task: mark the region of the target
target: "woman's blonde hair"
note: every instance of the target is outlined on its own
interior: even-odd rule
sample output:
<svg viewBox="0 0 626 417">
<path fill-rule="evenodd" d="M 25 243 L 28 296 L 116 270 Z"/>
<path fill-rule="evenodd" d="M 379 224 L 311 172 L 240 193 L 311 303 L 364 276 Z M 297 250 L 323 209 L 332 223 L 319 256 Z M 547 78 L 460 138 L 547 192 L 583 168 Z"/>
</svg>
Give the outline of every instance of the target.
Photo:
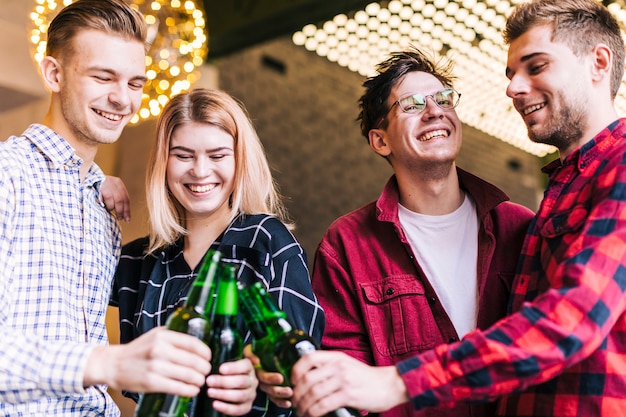
<svg viewBox="0 0 626 417">
<path fill-rule="evenodd" d="M 242 103 L 225 92 L 208 89 L 195 89 L 190 92 L 175 96 L 165 107 L 157 123 L 156 141 L 152 149 L 146 177 L 147 200 L 150 222 L 150 234 L 149 253 L 173 243 L 186 233 L 185 210 L 169 191 L 166 179 L 166 173 L 171 139 L 175 129 L 184 124 L 194 122 L 205 123 L 221 128 L 234 138 L 235 170 L 234 189 L 230 199 L 231 221 L 239 214 L 267 214 L 274 215 L 290 227 L 289 220 L 272 175 L 262 144 Z"/>
</svg>

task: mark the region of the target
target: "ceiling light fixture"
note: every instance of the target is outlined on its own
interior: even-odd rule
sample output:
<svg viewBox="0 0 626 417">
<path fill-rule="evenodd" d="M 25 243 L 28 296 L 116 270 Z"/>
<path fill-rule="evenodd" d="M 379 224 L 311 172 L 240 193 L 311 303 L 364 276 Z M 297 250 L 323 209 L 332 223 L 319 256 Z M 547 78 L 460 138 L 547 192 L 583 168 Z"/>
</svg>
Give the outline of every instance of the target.
<svg viewBox="0 0 626 417">
<path fill-rule="evenodd" d="M 195 69 L 202 65 L 208 52 L 208 37 L 205 30 L 206 23 L 203 10 L 199 8 L 194 0 L 135 0 L 131 6 L 137 9 L 143 14 L 148 25 L 148 41 L 149 48 L 146 58 L 146 73 L 148 80 L 144 90 L 141 106 L 131 123 L 158 116 L 171 97 L 184 91 L 188 91 L 199 77 L 199 72 Z M 35 0 L 35 6 L 29 17 L 33 26 L 30 33 L 30 39 L 33 46 L 33 57 L 39 63 L 45 55 L 47 30 L 50 22 L 62 8 L 72 3 L 72 0 Z"/>
</svg>

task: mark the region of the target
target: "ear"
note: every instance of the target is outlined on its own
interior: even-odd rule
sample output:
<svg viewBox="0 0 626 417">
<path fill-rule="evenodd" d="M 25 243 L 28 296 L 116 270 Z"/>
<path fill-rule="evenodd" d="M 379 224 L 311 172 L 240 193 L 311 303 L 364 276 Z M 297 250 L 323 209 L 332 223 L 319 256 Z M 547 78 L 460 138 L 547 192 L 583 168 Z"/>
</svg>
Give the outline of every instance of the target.
<svg viewBox="0 0 626 417">
<path fill-rule="evenodd" d="M 371 129 L 368 134 L 369 144 L 371 149 L 378 154 L 384 157 L 386 157 L 392 152 L 388 145 L 386 139 L 385 131 L 381 129 Z"/>
<path fill-rule="evenodd" d="M 46 85 L 51 91 L 56 93 L 60 91 L 61 74 L 59 62 L 53 57 L 49 56 L 45 56 L 40 64 L 40 68 L 43 80 Z"/>
<path fill-rule="evenodd" d="M 592 52 L 593 65 L 592 70 L 592 78 L 594 82 L 602 81 L 607 76 L 610 83 L 612 65 L 613 55 L 611 49 L 607 45 L 603 44 L 599 44 L 595 46 Z"/>
</svg>

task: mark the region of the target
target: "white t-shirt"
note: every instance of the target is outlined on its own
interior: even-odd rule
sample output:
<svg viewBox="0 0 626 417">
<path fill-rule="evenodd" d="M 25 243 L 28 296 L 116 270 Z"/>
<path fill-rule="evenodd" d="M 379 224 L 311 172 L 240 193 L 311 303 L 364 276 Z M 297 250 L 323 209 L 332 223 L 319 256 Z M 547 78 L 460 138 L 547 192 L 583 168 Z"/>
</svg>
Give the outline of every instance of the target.
<svg viewBox="0 0 626 417">
<path fill-rule="evenodd" d="M 477 264 L 478 248 L 478 218 L 474 201 L 466 194 L 463 204 L 452 213 L 438 216 L 426 215 L 411 211 L 399 204 L 399 219 L 414 253 L 427 278 L 431 284 L 449 316 L 460 338 L 476 327 L 478 306 Z"/>
</svg>

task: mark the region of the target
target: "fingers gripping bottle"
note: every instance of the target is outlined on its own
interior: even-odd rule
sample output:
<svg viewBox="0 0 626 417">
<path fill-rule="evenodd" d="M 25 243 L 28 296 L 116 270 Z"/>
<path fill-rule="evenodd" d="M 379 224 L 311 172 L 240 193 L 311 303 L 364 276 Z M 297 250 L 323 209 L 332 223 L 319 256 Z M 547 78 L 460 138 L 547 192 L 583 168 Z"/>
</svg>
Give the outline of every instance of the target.
<svg viewBox="0 0 626 417">
<path fill-rule="evenodd" d="M 218 374 L 220 365 L 226 362 L 237 360 L 243 358 L 243 338 L 237 327 L 238 303 L 238 292 L 236 276 L 236 268 L 233 264 L 222 263 L 216 299 L 210 317 L 212 325 L 211 336 L 209 343 L 212 352 L 211 369 L 211 374 Z M 213 400 L 207 396 L 207 388 L 206 383 L 194 401 L 192 416 L 197 417 L 224 417 L 225 415 L 213 409 Z"/>
<path fill-rule="evenodd" d="M 292 368 L 300 357 L 319 349 L 317 342 L 305 332 L 299 329 L 295 328 L 284 312 L 277 307 L 274 301 L 262 284 L 258 282 L 248 286 L 238 281 L 240 309 L 245 321 L 253 336 L 252 350 L 260 359 L 261 365 L 265 371 L 282 373 L 286 385 L 291 385 L 290 380 Z M 357 411 L 347 408 L 341 408 L 328 414 L 328 417 L 361 417 Z"/>
<path fill-rule="evenodd" d="M 210 313 L 212 308 L 219 279 L 218 274 L 221 257 L 221 252 L 209 250 L 204 258 L 197 276 L 193 282 L 186 302 L 169 317 L 166 323 L 168 329 L 192 335 L 202 340 L 208 345 L 210 341 L 211 329 Z M 163 393 L 145 393 L 140 396 L 135 413 L 135 417 L 185 417 L 191 398 L 184 397 Z"/>
</svg>

